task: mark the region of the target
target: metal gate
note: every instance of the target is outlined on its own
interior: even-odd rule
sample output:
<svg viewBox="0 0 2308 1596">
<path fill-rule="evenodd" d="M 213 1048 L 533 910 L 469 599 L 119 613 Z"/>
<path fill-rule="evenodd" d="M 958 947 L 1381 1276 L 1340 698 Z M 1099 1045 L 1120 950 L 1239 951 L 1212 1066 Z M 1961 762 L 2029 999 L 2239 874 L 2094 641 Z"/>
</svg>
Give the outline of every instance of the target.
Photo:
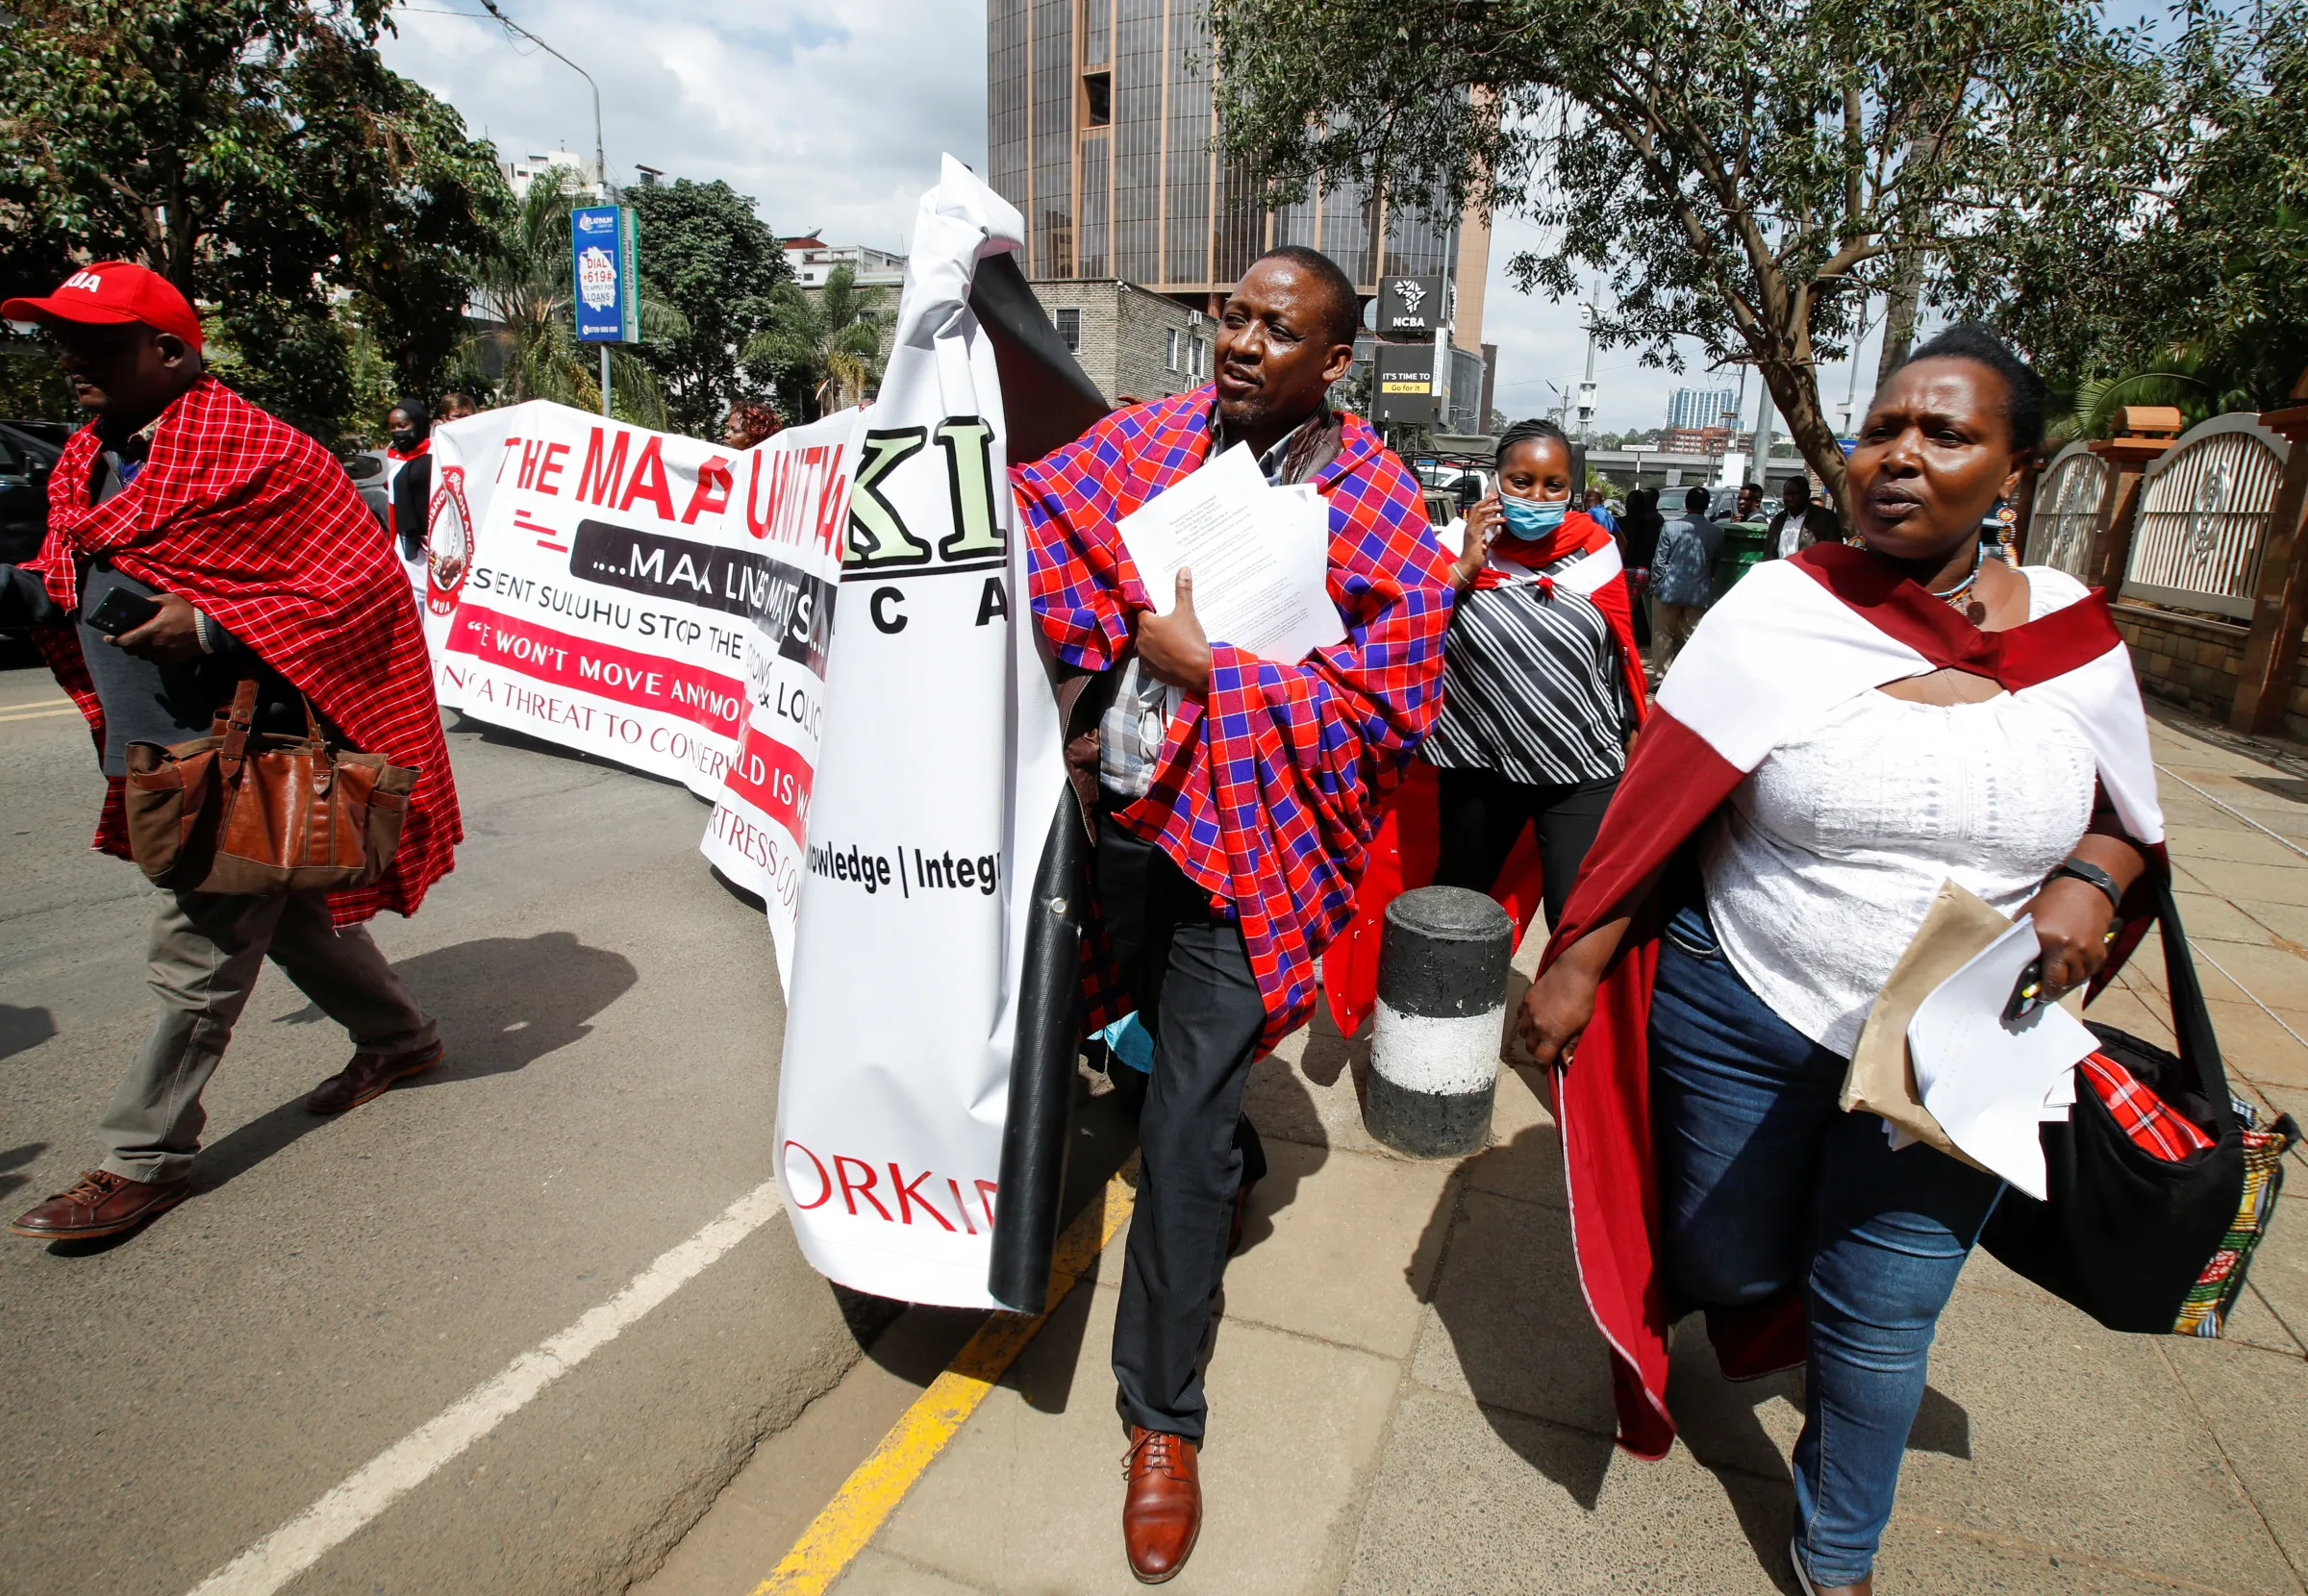
<svg viewBox="0 0 2308 1596">
<path fill-rule="evenodd" d="M 2143 481 L 2141 506 L 2122 589 L 2123 596 L 2246 620 L 2251 616 L 2268 525 L 2289 446 L 2285 438 L 2259 426 L 2254 414 L 2240 412 L 2216 417 L 2184 434 L 2168 453 L 2149 465 Z"/>
<path fill-rule="evenodd" d="M 2088 444 L 2080 440 L 2067 445 L 2054 458 L 2037 488 L 2023 558 L 2024 564 L 2052 566 L 2082 579 L 2097 528 L 2101 502 L 2112 472 L 2108 462 L 2091 453 Z"/>
</svg>

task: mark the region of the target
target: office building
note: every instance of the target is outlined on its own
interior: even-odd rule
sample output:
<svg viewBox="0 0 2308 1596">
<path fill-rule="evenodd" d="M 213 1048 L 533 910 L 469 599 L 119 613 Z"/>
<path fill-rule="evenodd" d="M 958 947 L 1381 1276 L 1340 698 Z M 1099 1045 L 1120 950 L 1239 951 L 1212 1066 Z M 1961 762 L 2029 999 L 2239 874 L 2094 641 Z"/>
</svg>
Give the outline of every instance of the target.
<svg viewBox="0 0 2308 1596">
<path fill-rule="evenodd" d="M 1736 390 L 1729 388 L 1706 388 L 1679 387 L 1671 393 L 1666 425 L 1670 430 L 1721 428 L 1734 423 L 1725 420 L 1736 411 L 1738 402 Z"/>
<path fill-rule="evenodd" d="M 515 159 L 502 166 L 514 198 L 525 199 L 533 183 L 540 177 L 569 192 L 581 204 L 603 204 L 603 187 L 597 163 L 564 150 Z"/>
<path fill-rule="evenodd" d="M 1454 428 L 1475 430 L 1483 385 L 1481 327 L 1490 231 L 1480 215 L 1440 215 L 1392 206 L 1358 187 L 1342 187 L 1282 208 L 1266 205 L 1263 185 L 1218 154 L 1208 0 L 989 0 L 989 180 L 1027 219 L 1026 275 L 1040 284 L 1065 280 L 1122 280 L 1213 316 L 1248 263 L 1268 247 L 1303 243 L 1333 257 L 1368 297 L 1383 275 L 1442 274 L 1457 289 L 1451 396 Z"/>
<path fill-rule="evenodd" d="M 815 232 L 809 235 L 779 239 L 786 260 L 793 270 L 795 284 L 804 288 L 822 288 L 833 270 L 844 265 L 850 267 L 854 286 L 902 287 L 906 262 L 904 256 L 864 245 L 827 246 Z"/>
<path fill-rule="evenodd" d="M 1719 458 L 1726 453 L 1732 435 L 1730 429 L 1719 425 L 1670 427 L 1664 432 L 1657 447 L 1661 452 L 1684 455 L 1703 455 Z"/>
<path fill-rule="evenodd" d="M 1212 379 L 1217 325 L 1211 317 L 1171 298 L 1119 280 L 1071 278 L 1034 280 L 1031 287 L 1076 362 L 1111 404 L 1124 399 L 1152 400 L 1191 390 Z"/>
</svg>

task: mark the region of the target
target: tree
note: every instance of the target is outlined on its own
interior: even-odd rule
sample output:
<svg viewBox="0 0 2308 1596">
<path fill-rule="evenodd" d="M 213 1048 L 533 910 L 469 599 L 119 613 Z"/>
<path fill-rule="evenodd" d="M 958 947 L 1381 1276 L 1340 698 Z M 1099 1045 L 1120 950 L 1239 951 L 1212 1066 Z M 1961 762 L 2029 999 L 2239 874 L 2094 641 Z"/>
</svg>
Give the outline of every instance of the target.
<svg viewBox="0 0 2308 1596">
<path fill-rule="evenodd" d="M 575 199 L 568 177 L 560 174 L 554 182 L 539 177 L 508 217 L 479 271 L 480 297 L 493 327 L 468 337 L 465 353 L 478 365 L 501 364 L 501 384 L 514 402 L 541 398 L 590 411 L 599 409 L 598 351 L 576 341 L 573 317 L 571 213 Z M 655 375 L 636 348 L 610 345 L 612 403 L 620 417 L 661 431 L 667 425 L 666 406 Z M 638 304 L 640 330 L 645 342 L 675 341 L 687 336 L 690 328 L 680 314 L 644 290 Z"/>
<path fill-rule="evenodd" d="M 2164 64 L 2139 34 L 2106 29 L 2083 0 L 1807 0 L 1767 9 L 1722 0 L 1639 0 L 1605 8 L 1583 0 L 1217 0 L 1215 14 L 1226 144 L 1293 196 L 1315 182 L 1381 184 L 1398 203 L 1519 209 L 1541 224 L 1550 242 L 1511 262 L 1520 285 L 1565 298 L 1599 270 L 1617 290 L 1596 330 L 1606 346 L 1635 345 L 1648 363 L 1681 369 L 1675 339 L 1697 339 L 1711 362 L 1753 362 L 1805 458 L 1842 502 L 1844 461 L 1818 392 L 1816 366 L 1837 359 L 1866 299 L 1916 271 L 1938 300 L 1995 299 L 2008 279 L 2014 232 L 2044 233 L 2070 249 L 2108 248 L 2139 232 L 2187 127 Z"/>
<path fill-rule="evenodd" d="M 489 144 L 469 138 L 456 112 L 384 66 L 375 49 L 388 0 L 12 0 L 0 25 L 0 265 L 12 273 L 6 291 L 48 291 L 55 280 L 25 281 L 20 274 L 41 257 L 138 259 L 215 310 L 219 358 L 252 398 L 326 438 L 348 417 L 352 324 L 367 329 L 387 354 L 400 386 L 422 392 L 439 377 L 460 340 L 469 258 L 484 248 L 505 192 Z"/>
<path fill-rule="evenodd" d="M 632 188 L 622 196 L 637 212 L 643 288 L 685 318 L 687 333 L 643 346 L 639 356 L 658 378 L 672 429 L 700 436 L 718 436 L 728 406 L 746 393 L 739 357 L 747 344 L 773 320 L 772 291 L 793 275 L 775 236 L 755 214 L 753 199 L 737 194 L 725 182 L 699 184 L 683 179 L 670 185 Z"/>
<path fill-rule="evenodd" d="M 804 420 L 859 402 L 878 380 L 883 364 L 883 343 L 892 317 L 884 289 L 856 287 L 851 267 L 842 264 L 832 269 L 823 287 L 813 294 L 788 282 L 775 287 L 769 325 L 752 337 L 745 349 L 746 364 L 759 380 L 772 382 L 811 412 Z"/>
<path fill-rule="evenodd" d="M 2195 419 L 2223 410 L 2273 408 L 2287 401 L 2308 365 L 2308 10 L 2291 5 L 2237 16 L 2196 12 L 2172 53 L 2188 85 L 2195 137 L 2181 153 L 2170 199 L 2131 248 L 2081 257 L 2041 248 L 2026 253 L 1996 313 L 2063 387 L 2075 387 L 2080 435 L 2103 432 L 2114 406 L 2174 403 Z"/>
</svg>

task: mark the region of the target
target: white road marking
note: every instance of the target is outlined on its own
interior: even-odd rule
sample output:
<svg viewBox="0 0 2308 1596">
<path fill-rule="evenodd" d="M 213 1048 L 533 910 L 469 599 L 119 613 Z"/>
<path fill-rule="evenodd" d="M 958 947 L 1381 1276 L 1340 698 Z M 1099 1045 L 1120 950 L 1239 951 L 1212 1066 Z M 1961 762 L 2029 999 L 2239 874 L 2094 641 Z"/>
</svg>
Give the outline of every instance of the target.
<svg viewBox="0 0 2308 1596">
<path fill-rule="evenodd" d="M 529 1402 L 544 1388 L 609 1342 L 781 1211 L 782 1202 L 773 1180 L 739 1198 L 700 1231 L 662 1255 L 617 1294 L 526 1354 L 340 1483 L 307 1509 L 195 1586 L 192 1596 L 270 1596 Z"/>
</svg>

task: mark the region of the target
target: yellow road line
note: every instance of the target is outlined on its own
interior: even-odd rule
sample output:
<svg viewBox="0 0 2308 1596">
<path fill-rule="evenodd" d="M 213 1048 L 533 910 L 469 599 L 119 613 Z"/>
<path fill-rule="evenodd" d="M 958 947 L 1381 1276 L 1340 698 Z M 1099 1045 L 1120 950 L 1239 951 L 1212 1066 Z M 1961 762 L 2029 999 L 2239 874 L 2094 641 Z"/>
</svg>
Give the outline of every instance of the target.
<svg viewBox="0 0 2308 1596">
<path fill-rule="evenodd" d="M 39 706 L 12 708 L 0 711 L 0 723 L 51 717 L 80 712 L 76 705 L 68 701 L 61 701 L 61 707 L 47 707 L 52 701 L 45 701 Z"/>
<path fill-rule="evenodd" d="M 1051 1287 L 1041 1315 L 995 1312 L 860 1464 L 752 1596 L 821 1596 L 866 1546 L 942 1448 L 962 1427 L 1128 1218 L 1133 1207 L 1136 1154 L 1107 1185 L 1102 1203 L 1086 1209 L 1061 1235 L 1054 1251 Z"/>
</svg>

